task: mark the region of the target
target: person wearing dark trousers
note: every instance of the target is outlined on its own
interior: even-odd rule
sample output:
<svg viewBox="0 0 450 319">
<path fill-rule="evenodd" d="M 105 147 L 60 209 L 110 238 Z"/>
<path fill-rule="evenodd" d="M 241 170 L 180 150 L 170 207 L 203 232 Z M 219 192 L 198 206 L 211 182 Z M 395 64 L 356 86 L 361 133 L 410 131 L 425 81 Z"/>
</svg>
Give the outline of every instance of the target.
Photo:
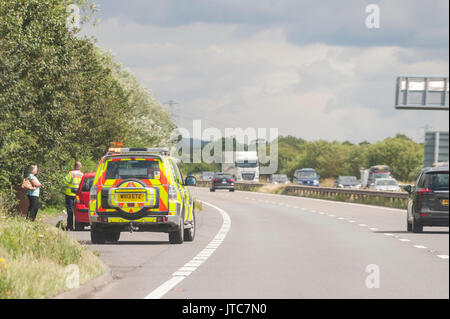
<svg viewBox="0 0 450 319">
<path fill-rule="evenodd" d="M 32 221 L 34 221 L 37 215 L 39 208 L 39 201 L 40 189 L 42 185 L 40 183 L 36 176 L 37 172 L 38 174 L 38 169 L 37 165 L 31 165 L 29 170 L 29 174 L 27 178 L 29 179 L 34 189 L 30 189 L 27 191 L 27 195 L 29 200 L 29 206 L 27 218 L 31 220 Z"/>
<path fill-rule="evenodd" d="M 78 190 L 83 174 L 81 171 L 82 165 L 80 162 L 76 162 L 73 170 L 69 171 L 69 173 L 64 177 L 65 189 L 66 206 L 67 212 L 67 230 L 74 230 L 73 223 L 73 217 L 74 205 L 76 194 Z"/>
</svg>

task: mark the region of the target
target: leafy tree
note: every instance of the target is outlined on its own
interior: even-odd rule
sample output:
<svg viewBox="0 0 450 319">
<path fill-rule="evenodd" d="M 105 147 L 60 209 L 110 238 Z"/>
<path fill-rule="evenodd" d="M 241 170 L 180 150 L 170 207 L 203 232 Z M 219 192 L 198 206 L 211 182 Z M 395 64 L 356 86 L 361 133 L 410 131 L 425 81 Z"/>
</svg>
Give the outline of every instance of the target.
<svg viewBox="0 0 450 319">
<path fill-rule="evenodd" d="M 168 115 L 147 91 L 140 86 L 135 77 L 116 62 L 96 48 L 92 40 L 78 36 L 79 29 L 68 30 L 66 23 L 69 13 L 67 7 L 75 1 L 47 0 L 1 0 L 0 6 L 0 192 L 7 192 L 11 198 L 24 175 L 29 164 L 38 164 L 44 203 L 60 203 L 62 199 L 62 179 L 75 160 L 82 160 L 86 163 L 95 163 L 113 141 L 125 141 L 138 146 L 166 143 L 173 126 Z M 88 18 L 93 6 L 89 0 L 80 0 L 75 3 L 80 5 L 84 13 L 83 20 Z"/>
</svg>

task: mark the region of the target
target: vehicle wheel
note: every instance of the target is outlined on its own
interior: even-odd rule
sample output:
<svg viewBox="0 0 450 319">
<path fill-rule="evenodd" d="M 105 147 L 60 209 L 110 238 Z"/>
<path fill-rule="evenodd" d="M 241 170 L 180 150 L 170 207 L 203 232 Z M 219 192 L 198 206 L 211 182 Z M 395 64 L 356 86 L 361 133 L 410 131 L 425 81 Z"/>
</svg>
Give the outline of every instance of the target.
<svg viewBox="0 0 450 319">
<path fill-rule="evenodd" d="M 232 192 L 236 191 L 233 189 L 228 190 L 231 192 Z"/>
<path fill-rule="evenodd" d="M 75 231 L 84 231 L 85 225 L 84 223 L 75 222 Z"/>
<path fill-rule="evenodd" d="M 113 232 L 108 232 L 104 234 L 105 238 L 106 241 L 110 242 L 114 242 L 114 243 L 119 241 L 120 236 L 120 232 L 118 231 L 111 231 Z"/>
<path fill-rule="evenodd" d="M 105 235 L 105 233 L 97 229 L 92 229 L 90 233 L 91 235 L 91 240 L 92 244 L 104 244 L 106 240 Z"/>
<path fill-rule="evenodd" d="M 215 189 L 210 189 L 210 192 L 215 192 Z"/>
<path fill-rule="evenodd" d="M 172 244 L 182 244 L 184 240 L 184 219 L 182 219 L 180 223 L 179 228 L 175 231 L 173 231 L 169 232 L 169 243 Z"/>
<path fill-rule="evenodd" d="M 186 241 L 190 241 L 190 242 L 194 240 L 195 236 L 196 228 L 196 224 L 195 211 L 193 211 L 193 215 L 192 226 L 191 228 L 187 229 L 184 230 L 184 240 Z"/>
<path fill-rule="evenodd" d="M 412 231 L 414 233 L 422 233 L 423 231 L 423 225 L 416 221 L 416 220 L 413 216 Z"/>
</svg>

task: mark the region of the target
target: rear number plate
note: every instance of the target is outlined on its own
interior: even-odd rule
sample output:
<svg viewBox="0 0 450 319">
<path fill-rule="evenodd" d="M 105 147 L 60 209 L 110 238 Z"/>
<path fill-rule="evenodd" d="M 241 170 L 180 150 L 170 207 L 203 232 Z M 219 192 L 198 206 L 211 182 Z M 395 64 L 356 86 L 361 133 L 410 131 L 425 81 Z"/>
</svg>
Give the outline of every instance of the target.
<svg viewBox="0 0 450 319">
<path fill-rule="evenodd" d="M 129 193 L 117 194 L 116 192 L 117 196 L 117 202 L 122 203 L 140 203 L 145 202 L 145 193 L 138 194 L 134 193 Z"/>
<path fill-rule="evenodd" d="M 447 200 L 442 200 L 442 205 L 445 206 L 449 206 L 449 200 L 445 199 Z"/>
</svg>

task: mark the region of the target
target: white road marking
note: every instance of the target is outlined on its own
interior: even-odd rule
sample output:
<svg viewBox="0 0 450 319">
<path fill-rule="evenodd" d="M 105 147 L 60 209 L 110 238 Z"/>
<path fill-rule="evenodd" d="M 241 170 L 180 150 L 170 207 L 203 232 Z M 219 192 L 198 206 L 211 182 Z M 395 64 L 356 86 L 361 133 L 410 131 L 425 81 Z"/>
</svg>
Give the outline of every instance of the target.
<svg viewBox="0 0 450 319">
<path fill-rule="evenodd" d="M 162 298 L 165 294 L 171 290 L 188 276 L 200 266 L 204 262 L 211 256 L 224 240 L 231 226 L 231 220 L 228 214 L 222 209 L 216 206 L 206 202 L 202 200 L 202 203 L 211 207 L 217 210 L 222 215 L 223 221 L 222 226 L 219 231 L 211 242 L 199 253 L 183 266 L 179 268 L 176 272 L 172 274 L 172 277 L 150 293 L 143 299 L 158 299 Z"/>
<path fill-rule="evenodd" d="M 399 238 L 400 241 L 405 242 L 409 242 L 412 240 L 407 239 Z"/>
<path fill-rule="evenodd" d="M 262 193 L 255 192 L 251 195 L 264 196 L 266 196 L 295 198 L 305 200 L 322 202 L 335 205 L 350 205 L 359 207 L 376 209 L 381 210 L 386 210 L 396 212 L 404 212 L 407 210 L 403 209 L 399 209 L 379 206 L 370 205 L 354 203 L 342 202 L 330 200 L 318 199 L 298 196 L 292 195 L 282 195 L 278 194 Z M 246 191 L 237 191 L 241 193 L 246 193 Z"/>
<path fill-rule="evenodd" d="M 367 227 L 367 225 L 365 224 L 359 224 L 359 226 L 363 227 Z"/>
<path fill-rule="evenodd" d="M 393 234 L 389 233 L 384 233 L 384 235 L 389 236 L 395 236 Z"/>
<path fill-rule="evenodd" d="M 421 245 L 414 245 L 415 248 L 421 249 L 425 249 L 428 247 Z"/>
<path fill-rule="evenodd" d="M 438 255 L 436 256 L 442 259 L 447 259 L 448 261 L 449 257 L 448 255 Z"/>
<path fill-rule="evenodd" d="M 380 229 L 376 228 L 368 228 L 372 231 L 377 231 Z"/>
</svg>

